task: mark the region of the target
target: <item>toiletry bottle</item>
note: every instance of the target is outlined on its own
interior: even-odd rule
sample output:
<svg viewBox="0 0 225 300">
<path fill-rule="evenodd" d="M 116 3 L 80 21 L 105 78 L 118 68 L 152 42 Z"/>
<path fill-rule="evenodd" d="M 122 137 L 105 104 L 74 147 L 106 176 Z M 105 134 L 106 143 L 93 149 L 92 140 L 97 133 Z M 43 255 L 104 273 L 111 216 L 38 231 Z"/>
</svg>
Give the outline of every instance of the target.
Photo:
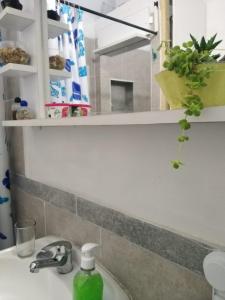
<svg viewBox="0 0 225 300">
<path fill-rule="evenodd" d="M 75 275 L 73 285 L 73 300 L 103 300 L 103 280 L 101 274 L 95 270 L 95 259 L 91 252 L 99 246 L 96 244 L 86 244 L 82 247 L 81 254 L 81 270 Z"/>
<path fill-rule="evenodd" d="M 16 114 L 20 107 L 21 99 L 22 98 L 16 97 L 14 100 L 14 102 L 11 107 L 12 117 L 13 120 L 16 120 Z"/>
<path fill-rule="evenodd" d="M 30 110 L 28 106 L 28 102 L 26 100 L 22 100 L 20 103 L 20 107 L 18 109 L 16 113 L 16 118 L 17 120 L 32 119 L 34 116 L 32 112 Z"/>
</svg>

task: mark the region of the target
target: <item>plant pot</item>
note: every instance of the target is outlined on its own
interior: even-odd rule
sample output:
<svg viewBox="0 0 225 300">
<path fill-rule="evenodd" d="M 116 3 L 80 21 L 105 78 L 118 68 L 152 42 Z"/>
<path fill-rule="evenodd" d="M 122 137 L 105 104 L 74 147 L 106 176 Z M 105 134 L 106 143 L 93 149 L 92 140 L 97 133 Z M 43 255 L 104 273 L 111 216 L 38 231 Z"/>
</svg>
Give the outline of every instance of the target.
<svg viewBox="0 0 225 300">
<path fill-rule="evenodd" d="M 23 5 L 18 1 L 20 0 L 2 0 L 1 3 L 2 8 L 5 9 L 5 7 L 11 7 L 16 9 L 21 10 L 23 9 Z"/>
<path fill-rule="evenodd" d="M 210 64 L 215 70 L 210 74 L 210 78 L 207 81 L 207 86 L 200 89 L 196 91 L 196 94 L 200 96 L 204 104 L 204 107 L 221 106 L 225 105 L 225 63 Z M 185 84 L 187 79 L 183 78 L 180 78 L 175 72 L 171 71 L 162 71 L 155 77 L 171 109 L 181 109 L 184 101 L 184 97 L 187 93 L 188 89 Z"/>
</svg>

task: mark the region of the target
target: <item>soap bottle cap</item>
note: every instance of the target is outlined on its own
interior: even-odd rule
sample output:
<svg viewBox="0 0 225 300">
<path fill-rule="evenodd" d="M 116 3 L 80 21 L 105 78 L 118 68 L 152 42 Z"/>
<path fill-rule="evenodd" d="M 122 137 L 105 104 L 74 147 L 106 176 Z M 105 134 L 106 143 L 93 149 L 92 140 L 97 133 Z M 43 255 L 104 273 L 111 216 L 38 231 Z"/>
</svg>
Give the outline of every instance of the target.
<svg viewBox="0 0 225 300">
<path fill-rule="evenodd" d="M 20 106 L 23 107 L 27 107 L 28 106 L 28 102 L 26 100 L 22 100 L 20 103 Z"/>
<path fill-rule="evenodd" d="M 15 103 L 21 103 L 21 98 L 20 97 L 16 97 L 14 100 Z"/>
<path fill-rule="evenodd" d="M 89 243 L 84 245 L 83 246 L 81 250 L 81 269 L 84 270 L 90 271 L 95 269 L 95 258 L 92 253 L 92 251 L 98 247 L 100 245 L 92 243 Z"/>
</svg>

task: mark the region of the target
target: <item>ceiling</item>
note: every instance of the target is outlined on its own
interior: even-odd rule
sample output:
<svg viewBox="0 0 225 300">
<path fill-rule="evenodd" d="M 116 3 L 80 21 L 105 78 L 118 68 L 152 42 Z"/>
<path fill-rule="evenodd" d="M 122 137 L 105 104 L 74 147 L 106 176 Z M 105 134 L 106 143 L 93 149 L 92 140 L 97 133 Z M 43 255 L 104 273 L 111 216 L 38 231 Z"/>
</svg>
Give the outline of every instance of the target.
<svg viewBox="0 0 225 300">
<path fill-rule="evenodd" d="M 94 10 L 99 11 L 97 12 L 107 13 L 111 12 L 113 10 L 126 2 L 131 1 L 129 0 L 92 0 L 94 1 L 86 0 L 70 0 L 71 2 L 91 9 Z"/>
</svg>

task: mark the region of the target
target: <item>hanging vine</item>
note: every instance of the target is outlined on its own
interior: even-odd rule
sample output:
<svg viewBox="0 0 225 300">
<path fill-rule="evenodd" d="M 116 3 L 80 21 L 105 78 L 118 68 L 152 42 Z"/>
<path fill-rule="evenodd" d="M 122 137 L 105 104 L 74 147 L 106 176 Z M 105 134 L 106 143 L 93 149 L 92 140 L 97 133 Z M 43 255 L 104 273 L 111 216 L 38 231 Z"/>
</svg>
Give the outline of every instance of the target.
<svg viewBox="0 0 225 300">
<path fill-rule="evenodd" d="M 182 44 L 182 46 L 177 46 L 170 48 L 167 42 L 165 49 L 166 59 L 164 63 L 164 68 L 170 71 L 174 71 L 180 77 L 185 78 L 185 84 L 187 88 L 187 92 L 183 99 L 182 106 L 185 109 L 184 114 L 184 118 L 179 121 L 179 124 L 181 132 L 177 139 L 179 143 L 178 150 L 178 156 L 176 160 L 172 160 L 171 163 L 174 169 L 179 169 L 183 165 L 183 161 L 181 159 L 181 152 L 185 142 L 189 141 L 189 137 L 186 132 L 192 127 L 189 121 L 189 117 L 199 117 L 204 108 L 204 104 L 198 93 L 203 88 L 207 86 L 207 80 L 213 71 L 213 67 L 209 63 L 215 63 L 219 57 L 219 55 L 213 55 L 212 52 L 222 41 L 215 42 L 216 35 L 207 41 L 203 37 L 200 43 L 191 35 L 192 40 Z"/>
</svg>

